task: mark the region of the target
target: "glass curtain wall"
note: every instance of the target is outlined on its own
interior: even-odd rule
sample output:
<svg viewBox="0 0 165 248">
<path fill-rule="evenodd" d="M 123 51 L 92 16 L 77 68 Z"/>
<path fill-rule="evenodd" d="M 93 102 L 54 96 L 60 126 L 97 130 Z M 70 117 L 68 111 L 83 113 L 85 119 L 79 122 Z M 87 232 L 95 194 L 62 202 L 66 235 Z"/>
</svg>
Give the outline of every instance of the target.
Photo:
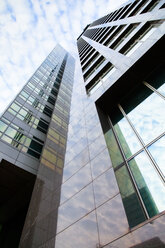
<svg viewBox="0 0 165 248">
<path fill-rule="evenodd" d="M 156 215 L 165 210 L 165 189 L 164 185 L 165 173 L 165 116 L 164 112 L 165 108 L 165 75 L 163 66 L 155 71 L 146 80 L 138 85 L 125 97 L 121 101 L 110 115 L 108 119 L 110 127 L 105 133 L 105 137 L 121 194 L 130 227 L 132 227 Z"/>
</svg>

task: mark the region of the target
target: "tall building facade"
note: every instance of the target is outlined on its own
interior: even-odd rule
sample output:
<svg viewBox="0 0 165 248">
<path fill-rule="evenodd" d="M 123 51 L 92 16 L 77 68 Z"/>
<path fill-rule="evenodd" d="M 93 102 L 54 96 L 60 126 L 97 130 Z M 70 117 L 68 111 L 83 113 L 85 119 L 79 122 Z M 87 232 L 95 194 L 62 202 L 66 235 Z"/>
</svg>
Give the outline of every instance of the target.
<svg viewBox="0 0 165 248">
<path fill-rule="evenodd" d="M 164 39 L 165 29 L 165 1 L 141 0 L 131 1 L 117 10 L 99 19 L 87 26 L 77 40 L 80 63 L 76 67 L 74 85 L 73 81 L 74 60 L 68 53 L 59 46 L 51 53 L 35 73 L 2 116 L 1 121 L 1 134 L 0 141 L 1 161 L 2 201 L 0 224 L 0 241 L 6 248 L 12 238 L 15 228 L 15 224 L 22 233 L 19 248 L 94 248 L 109 247 L 128 248 L 165 247 L 165 199 L 164 176 L 165 124 L 164 110 L 165 100 L 165 72 Z M 7 183 L 3 178 L 8 178 Z"/>
<path fill-rule="evenodd" d="M 74 70 L 74 58 L 58 44 L 33 75 L 3 114 L 0 120 L 0 156 L 1 160 L 0 165 L 0 224 L 0 247 L 18 247 L 20 242 L 20 247 L 39 247 L 42 243 L 47 244 L 56 235 L 56 229 L 57 207 L 59 203 L 60 194 L 57 190 L 61 184 L 67 136 L 67 132 L 69 117 Z"/>
<path fill-rule="evenodd" d="M 63 182 L 61 188 L 61 196 L 58 214 L 57 233 L 55 245 L 56 248 L 80 247 L 85 248 L 104 247 L 108 248 L 113 247 L 123 248 L 134 247 L 165 247 L 165 192 L 164 183 L 165 117 L 164 113 L 165 105 L 165 71 L 164 43 L 165 25 L 165 1 L 140 0 L 130 2 L 108 15 L 103 17 L 87 26 L 77 40 L 78 49 L 83 78 L 75 81 L 73 90 L 67 147 L 63 175 Z"/>
</svg>

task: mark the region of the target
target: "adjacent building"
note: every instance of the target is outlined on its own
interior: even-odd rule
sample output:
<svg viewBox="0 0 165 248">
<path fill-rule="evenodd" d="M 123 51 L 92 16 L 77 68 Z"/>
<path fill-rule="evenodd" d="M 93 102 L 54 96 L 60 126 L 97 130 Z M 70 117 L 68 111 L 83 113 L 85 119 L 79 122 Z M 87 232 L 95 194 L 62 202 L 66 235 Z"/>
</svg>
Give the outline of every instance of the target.
<svg viewBox="0 0 165 248">
<path fill-rule="evenodd" d="M 87 26 L 77 40 L 78 51 L 80 60 L 76 66 L 74 83 L 73 84 L 74 66 L 74 59 L 61 47 L 57 46 L 38 69 L 2 116 L 0 122 L 0 154 L 1 158 L 0 171 L 1 192 L 0 219 L 0 244 L 5 247 L 10 247 L 11 241 L 17 247 L 20 238 L 19 248 L 90 248 L 113 247 L 124 248 L 165 247 L 165 194 L 164 179 L 165 169 L 164 165 L 165 153 L 165 57 L 164 52 L 165 36 L 165 0 L 141 0 L 130 1 L 115 11 L 95 21 Z"/>
<path fill-rule="evenodd" d="M 59 45 L 57 45 L 55 49 L 51 52 L 41 65 L 32 76 L 3 114 L 0 120 L 0 196 L 0 247 L 18 247 L 19 242 L 21 247 L 39 247 L 40 243 L 45 243 L 55 236 L 56 232 L 56 223 L 57 209 L 60 193 L 55 192 L 61 184 L 63 167 L 65 154 L 70 107 L 74 70 L 74 58 Z M 44 230 L 44 223 L 48 223 Z M 20 241 L 21 232 L 22 237 Z"/>
</svg>

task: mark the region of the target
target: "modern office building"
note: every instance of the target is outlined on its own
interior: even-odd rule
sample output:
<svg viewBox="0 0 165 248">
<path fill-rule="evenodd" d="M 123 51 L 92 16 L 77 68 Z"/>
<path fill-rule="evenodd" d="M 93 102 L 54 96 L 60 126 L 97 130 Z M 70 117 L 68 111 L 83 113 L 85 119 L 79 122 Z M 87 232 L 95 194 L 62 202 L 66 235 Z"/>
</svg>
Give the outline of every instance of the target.
<svg viewBox="0 0 165 248">
<path fill-rule="evenodd" d="M 60 193 L 53 194 L 61 183 L 67 135 L 70 107 L 74 70 L 74 60 L 72 56 L 65 51 L 59 44 L 49 55 L 29 80 L 4 113 L 0 120 L 0 247 L 10 247 L 17 248 L 22 233 L 20 247 L 39 247 L 37 239 L 38 237 L 43 243 L 55 236 L 56 232 L 56 223 L 57 209 Z M 43 234 L 43 223 L 49 224 Z M 48 208 L 49 202 L 53 203 Z M 28 205 L 29 209 L 27 214 Z"/>
<path fill-rule="evenodd" d="M 120 248 L 152 248 L 165 247 L 165 191 L 164 184 L 165 116 L 164 112 L 165 106 L 165 57 L 164 53 L 165 35 L 165 1 L 140 0 L 130 1 L 117 10 L 99 19 L 87 26 L 77 40 L 80 61 L 80 65 L 76 65 L 75 78 L 73 85 L 74 60 L 66 51 L 59 46 L 50 54 L 28 82 L 2 116 L 1 121 L 0 154 L 1 158 L 0 173 L 1 190 L 0 233 L 2 247 L 14 247 L 13 242 L 18 243 L 17 233 L 21 236 L 19 248 L 109 248 L 113 247 Z"/>
<path fill-rule="evenodd" d="M 165 31 L 165 1 L 140 0 L 130 2 L 113 12 L 99 19 L 87 26 L 77 40 L 78 49 L 83 78 L 75 81 L 73 89 L 70 120 L 66 153 L 60 204 L 58 215 L 57 233 L 55 247 L 60 248 L 77 247 L 82 248 L 107 247 L 125 248 L 132 247 L 136 248 L 157 247 L 165 247 L 165 198 L 164 177 L 165 169 L 164 165 L 165 143 L 165 59 L 164 47 L 165 41 L 164 35 Z"/>
</svg>

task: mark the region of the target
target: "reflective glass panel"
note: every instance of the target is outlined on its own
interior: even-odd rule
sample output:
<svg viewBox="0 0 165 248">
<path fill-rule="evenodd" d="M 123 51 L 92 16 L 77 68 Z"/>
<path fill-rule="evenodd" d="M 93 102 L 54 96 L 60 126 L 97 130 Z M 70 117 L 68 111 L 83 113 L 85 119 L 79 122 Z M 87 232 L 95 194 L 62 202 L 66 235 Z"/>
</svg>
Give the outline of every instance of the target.
<svg viewBox="0 0 165 248">
<path fill-rule="evenodd" d="M 0 121 L 0 131 L 3 132 L 6 130 L 7 126 L 7 124 L 3 123 L 5 122 Z"/>
<path fill-rule="evenodd" d="M 20 116 L 22 115 L 17 114 L 17 117 L 22 120 L 26 119 L 24 118 L 26 117 Z"/>
<path fill-rule="evenodd" d="M 20 109 L 20 106 L 16 105 L 18 104 L 13 103 L 11 106 L 11 108 L 15 110 L 17 113 Z"/>
<path fill-rule="evenodd" d="M 61 203 L 72 196 L 77 192 L 81 190 L 83 187 L 89 183 L 91 179 L 90 170 L 90 165 L 88 164 L 81 169 L 66 182 L 62 185 L 61 192 Z"/>
<path fill-rule="evenodd" d="M 148 148 L 152 156 L 156 162 L 160 169 L 164 175 L 165 177 L 165 136 L 163 136 L 163 137 L 154 143 Z"/>
<path fill-rule="evenodd" d="M 114 127 L 117 134 L 122 147 L 127 158 L 128 158 L 142 148 L 136 137 L 135 134 L 125 118 L 122 118 Z"/>
<path fill-rule="evenodd" d="M 57 158 L 55 154 L 52 154 L 49 150 L 45 149 L 44 148 L 43 157 L 45 158 L 50 161 L 50 162 L 55 163 Z"/>
<path fill-rule="evenodd" d="M 30 138 L 26 138 L 25 145 L 28 146 L 30 145 L 31 141 L 31 139 Z"/>
<path fill-rule="evenodd" d="M 29 147 L 34 150 L 40 153 L 41 153 L 43 145 L 42 145 L 37 142 L 33 140 L 32 140 Z"/>
<path fill-rule="evenodd" d="M 103 244 L 106 244 L 110 242 L 110 243 L 109 248 L 125 248 L 122 246 L 116 246 L 112 245 L 111 241 L 115 240 L 124 235 L 128 232 L 128 223 L 123 206 L 120 195 L 117 195 L 112 199 L 108 201 L 98 208 L 96 209 L 97 213 L 98 229 L 99 229 L 100 243 L 103 248 Z"/>
<path fill-rule="evenodd" d="M 144 152 L 142 152 L 129 162 L 129 165 L 134 177 L 141 195 L 149 215 L 151 217 L 157 214 L 165 209 L 165 188 L 160 178 L 156 172 L 156 171 L 148 159 Z"/>
<path fill-rule="evenodd" d="M 128 172 L 125 166 L 123 166 L 115 172 L 121 195 L 126 213 L 130 227 L 136 226 L 138 224 L 144 221 L 145 221 L 146 217 L 145 216 L 138 198 L 134 188 Z"/>
<path fill-rule="evenodd" d="M 13 109 L 9 108 L 8 110 L 11 114 L 16 115 L 16 113 Z"/>
<path fill-rule="evenodd" d="M 34 124 L 38 125 L 39 121 L 37 118 L 34 120 Z"/>
<path fill-rule="evenodd" d="M 24 130 L 20 128 L 16 125 L 12 123 L 11 122 L 11 126 L 15 128 L 13 129 L 20 129 L 22 131 Z"/>
<path fill-rule="evenodd" d="M 2 116 L 2 120 L 6 122 L 8 125 L 10 122 L 10 121 L 3 117 Z"/>
<path fill-rule="evenodd" d="M 143 85 L 139 85 L 135 91 L 136 92 L 132 92 L 131 98 L 129 97 L 121 104 L 126 112 L 128 112 L 128 116 L 129 118 L 145 143 L 148 143 L 165 131 L 165 115 L 163 115 L 165 107 L 165 101 L 159 96 L 155 93 L 151 93 L 153 92 L 145 86 Z"/>
<path fill-rule="evenodd" d="M 40 158 L 40 154 L 39 154 L 34 151 L 30 149 L 29 150 L 28 148 L 27 153 L 34 157 L 39 159 Z"/>
<path fill-rule="evenodd" d="M 33 89 L 36 87 L 31 83 L 29 81 L 28 86 Z"/>
<path fill-rule="evenodd" d="M 70 247 L 75 248 L 75 247 L 80 248 L 89 248 L 96 247 L 96 244 L 98 244 L 98 234 L 96 220 L 95 212 L 93 212 L 89 214 L 76 223 L 57 235 L 56 238 L 55 248 L 66 248 Z"/>
<path fill-rule="evenodd" d="M 90 185 L 86 187 L 73 197 L 59 207 L 58 214 L 58 223 L 57 230 L 58 232 L 63 230 L 64 229 L 68 226 L 87 214 L 88 213 L 95 208 L 94 207 L 93 191 L 91 183 Z"/>
<path fill-rule="evenodd" d="M 28 148 L 27 150 L 27 147 L 23 147 L 22 150 L 23 152 L 27 152 Z"/>
<path fill-rule="evenodd" d="M 28 98 L 29 95 L 24 91 L 22 91 L 21 94 L 22 95 L 26 98 Z"/>
<path fill-rule="evenodd" d="M 23 116 L 25 117 L 27 115 L 27 111 L 26 111 L 23 109 L 21 109 L 19 113 Z"/>
<path fill-rule="evenodd" d="M 91 159 L 91 166 L 92 174 L 93 178 L 95 178 L 101 174 L 105 171 L 112 166 L 109 156 L 108 151 L 106 148 L 103 152 L 99 153 L 98 157 L 97 155 L 92 161 Z"/>
<path fill-rule="evenodd" d="M 18 131 L 10 127 L 6 130 L 5 134 L 6 134 L 12 138 L 15 138 L 17 132 Z"/>
<path fill-rule="evenodd" d="M 28 100 L 28 101 L 33 102 L 35 99 L 34 98 L 30 96 Z"/>
<path fill-rule="evenodd" d="M 109 152 L 112 162 L 113 166 L 115 167 L 122 163 L 123 161 L 122 155 L 121 154 L 117 143 L 113 133 L 111 128 L 109 131 L 105 133 L 105 137 Z"/>
<path fill-rule="evenodd" d="M 96 207 L 97 207 L 102 204 L 109 199 L 113 197 L 119 193 L 119 188 L 118 190 L 117 184 L 114 173 L 114 171 L 111 167 L 111 169 L 104 173 L 95 180 L 93 182 L 94 191 L 95 197 Z"/>
<path fill-rule="evenodd" d="M 5 135 L 2 136 L 2 140 L 3 140 L 10 144 L 12 143 L 12 139 L 8 137 Z"/>
<path fill-rule="evenodd" d="M 19 142 L 23 144 L 24 140 L 25 140 L 26 136 L 20 133 L 18 133 L 17 140 L 19 140 Z"/>
</svg>

